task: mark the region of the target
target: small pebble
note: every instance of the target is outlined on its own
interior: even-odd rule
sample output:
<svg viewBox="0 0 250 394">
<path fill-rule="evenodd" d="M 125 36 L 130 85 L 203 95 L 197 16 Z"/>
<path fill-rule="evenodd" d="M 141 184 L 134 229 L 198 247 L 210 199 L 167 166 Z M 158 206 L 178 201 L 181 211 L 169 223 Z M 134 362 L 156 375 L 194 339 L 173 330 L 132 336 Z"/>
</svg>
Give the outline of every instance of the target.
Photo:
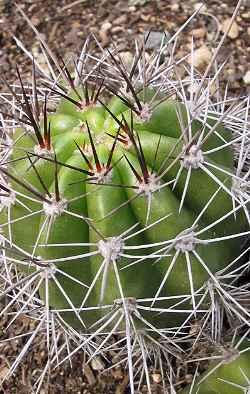
<svg viewBox="0 0 250 394">
<path fill-rule="evenodd" d="M 127 19 L 127 15 L 125 14 L 122 15 L 118 17 L 119 18 L 114 19 L 113 24 L 115 25 L 119 25 L 125 23 L 126 23 Z"/>
<path fill-rule="evenodd" d="M 111 29 L 111 33 L 114 34 L 116 34 L 122 32 L 124 32 L 124 28 L 121 26 L 115 26 Z"/>
<path fill-rule="evenodd" d="M 101 40 L 102 45 L 105 46 L 109 43 L 109 35 L 108 33 L 112 26 L 112 25 L 109 21 L 103 23 L 99 32 L 99 36 Z"/>
<path fill-rule="evenodd" d="M 250 19 L 250 12 L 245 13 L 241 14 L 241 17 L 244 19 Z"/>
<path fill-rule="evenodd" d="M 100 371 L 104 369 L 104 365 L 100 357 L 97 356 L 93 358 L 91 362 L 91 367 L 94 369 L 92 370 L 96 370 Z"/>
<path fill-rule="evenodd" d="M 185 377 L 186 383 L 191 384 L 193 380 L 193 375 L 189 374 L 186 374 Z"/>
<path fill-rule="evenodd" d="M 123 51 L 125 52 L 120 52 L 119 54 L 122 60 L 125 65 L 126 66 L 130 67 L 132 65 L 133 61 L 133 55 L 132 53 L 128 51 Z"/>
<path fill-rule="evenodd" d="M 154 383 L 158 384 L 161 383 L 162 379 L 161 374 L 157 373 L 153 373 L 152 375 L 152 379 Z"/>
<path fill-rule="evenodd" d="M 200 12 L 203 12 L 207 10 L 207 8 L 205 4 L 201 2 L 199 2 L 194 5 L 194 9 L 197 10 L 199 9 Z"/>
<path fill-rule="evenodd" d="M 150 31 L 149 37 L 148 35 L 148 31 L 146 31 L 144 35 L 144 37 L 148 37 L 146 44 L 146 49 L 154 49 L 159 48 L 162 42 L 162 40 L 165 42 L 167 38 L 163 32 L 154 31 Z"/>
<path fill-rule="evenodd" d="M 178 3 L 174 3 L 176 4 L 171 5 L 171 10 L 175 12 L 179 10 L 180 6 Z"/>
<path fill-rule="evenodd" d="M 227 32 L 227 36 L 232 39 L 234 39 L 238 37 L 239 35 L 239 28 L 237 23 L 235 22 L 233 22 L 231 27 L 229 31 L 228 30 L 229 26 L 231 22 L 231 18 L 227 18 L 222 24 L 221 26 L 221 30 L 224 34 L 225 33 Z"/>
<path fill-rule="evenodd" d="M 113 26 L 112 25 L 111 23 L 107 21 L 108 22 L 104 22 L 101 27 L 101 29 L 104 33 L 105 30 L 105 32 L 109 30 L 111 30 L 109 29 Z"/>
<path fill-rule="evenodd" d="M 250 83 L 250 70 L 248 70 L 245 75 L 244 74 L 243 80 L 246 85 L 249 85 Z"/>
<path fill-rule="evenodd" d="M 211 59 L 212 55 L 211 51 L 209 49 L 206 45 L 204 45 L 194 51 L 193 57 L 194 65 L 195 67 L 200 68 L 208 64 Z M 188 61 L 190 65 L 192 61 L 192 60 L 191 56 L 190 56 Z"/>
<path fill-rule="evenodd" d="M 192 30 L 192 32 L 191 32 L 194 37 L 197 38 L 204 38 L 206 35 L 206 30 L 202 28 L 199 28 Z"/>
</svg>

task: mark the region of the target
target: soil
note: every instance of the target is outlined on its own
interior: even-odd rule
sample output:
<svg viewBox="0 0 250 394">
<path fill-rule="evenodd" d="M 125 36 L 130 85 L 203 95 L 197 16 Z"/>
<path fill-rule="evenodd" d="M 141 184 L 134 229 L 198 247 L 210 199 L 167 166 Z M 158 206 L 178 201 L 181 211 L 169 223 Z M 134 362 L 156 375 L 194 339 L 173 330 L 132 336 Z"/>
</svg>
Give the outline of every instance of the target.
<svg viewBox="0 0 250 394">
<path fill-rule="evenodd" d="M 104 47 L 109 47 L 114 41 L 126 54 L 133 49 L 134 39 L 148 31 L 159 33 L 166 31 L 171 35 L 182 25 L 193 12 L 199 1 L 187 0 L 180 2 L 176 0 L 102 0 L 98 1 L 86 0 L 29 0 L 15 2 L 20 6 L 54 51 L 64 57 L 72 53 L 79 53 L 85 39 L 91 31 Z M 88 394 L 112 393 L 117 394 L 130 393 L 127 388 L 128 376 L 121 370 L 112 370 L 102 374 L 90 367 L 84 368 L 84 356 L 80 351 L 72 360 L 74 368 L 67 365 L 52 371 L 49 379 L 40 391 L 41 394 L 77 393 Z M 30 75 L 31 62 L 16 44 L 14 37 L 17 37 L 34 56 L 42 56 L 33 32 L 17 9 L 13 0 L 1 0 L 0 5 L 0 73 L 9 81 L 13 82 L 16 78 L 15 65 L 17 64 L 22 75 Z M 250 56 L 250 11 L 247 0 L 243 2 L 236 20 L 236 31 L 234 37 L 227 37 L 224 47 L 221 51 L 219 61 L 228 58 L 222 77 L 222 83 L 230 83 L 229 90 L 231 95 L 245 94 L 250 91 L 250 86 L 246 76 L 249 70 Z M 197 49 L 205 45 L 209 48 L 222 37 L 221 26 L 233 13 L 236 4 L 236 0 L 206 0 L 205 5 L 205 14 L 198 15 L 186 29 L 178 48 L 180 55 L 190 48 L 192 34 L 195 38 L 195 45 Z M 46 343 L 38 335 L 31 351 L 22 362 L 12 378 L 5 382 L 0 390 L 0 394 L 27 394 L 32 393 L 31 383 L 41 371 L 46 359 Z M 5 374 L 28 339 L 24 338 L 0 343 L 0 378 Z M 34 329 L 34 323 L 25 318 L 19 318 L 6 330 L 10 316 L 6 316 L 0 320 L 0 335 L 2 340 Z M 156 382 L 152 392 L 162 393 L 161 384 Z M 0 85 L 0 90 L 5 89 L 4 85 Z"/>
</svg>

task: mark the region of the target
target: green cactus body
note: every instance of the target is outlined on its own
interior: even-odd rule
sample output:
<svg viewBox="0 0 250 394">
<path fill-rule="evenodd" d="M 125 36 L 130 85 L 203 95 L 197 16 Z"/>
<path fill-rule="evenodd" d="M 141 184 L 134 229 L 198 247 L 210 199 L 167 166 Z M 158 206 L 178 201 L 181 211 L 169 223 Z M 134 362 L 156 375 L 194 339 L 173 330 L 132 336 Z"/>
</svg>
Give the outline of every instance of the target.
<svg viewBox="0 0 250 394">
<path fill-rule="evenodd" d="M 154 306 L 168 308 L 169 301 L 157 298 L 190 293 L 199 288 L 209 277 L 209 272 L 215 272 L 227 266 L 239 253 L 239 238 L 212 243 L 202 241 L 244 231 L 247 222 L 240 210 L 235 215 L 229 214 L 232 209 L 232 200 L 228 191 L 232 185 L 233 156 L 230 146 L 225 143 L 231 139 L 230 133 L 219 123 L 202 147 L 203 151 L 222 146 L 206 159 L 211 164 L 210 171 L 213 177 L 204 172 L 198 165 L 204 161 L 202 154 L 194 149 L 201 129 L 204 137 L 214 125 L 212 121 L 205 127 L 197 120 L 192 121 L 189 130 L 194 139 L 185 152 L 178 112 L 182 114 L 184 128 L 189 123 L 184 105 L 173 101 L 164 101 L 154 109 L 148 120 L 142 121 L 118 99 L 114 99 L 105 107 L 96 104 L 81 110 L 63 97 L 55 114 L 49 115 L 52 148 L 37 148 L 36 137 L 20 129 L 16 131 L 12 159 L 24 158 L 9 165 L 10 182 L 17 191 L 38 201 L 27 200 L 20 195 L 19 199 L 26 205 L 30 212 L 18 203 L 12 206 L 12 242 L 28 254 L 39 257 L 49 265 L 55 261 L 56 267 L 68 275 L 53 272 L 53 264 L 49 276 L 49 303 L 52 308 L 93 307 L 100 305 L 110 305 L 122 297 L 140 299 L 156 297 Z M 87 326 L 102 317 L 101 308 L 93 312 L 84 312 L 70 322 L 77 326 L 81 318 Z M 152 317 L 156 325 L 165 320 L 164 325 L 171 325 L 176 321 L 173 314 L 168 317 L 153 312 Z M 131 228 L 136 228 L 137 233 L 123 242 L 122 234 Z M 3 229 L 8 235 L 7 216 L 2 213 L 1 220 Z M 47 200 L 40 200 L 38 195 L 19 183 L 20 179 Z M 172 240 L 161 253 L 167 255 L 159 258 L 159 251 L 167 240 Z M 40 285 L 40 296 L 46 298 L 45 285 Z M 193 251 L 197 252 L 209 269 L 205 269 Z M 186 179 L 190 174 L 190 180 L 182 202 Z M 205 227 L 210 227 L 201 233 L 198 241 L 194 235 Z M 183 169 L 175 186 L 174 181 L 182 165 Z M 204 208 L 203 213 L 193 229 L 193 223 Z M 177 239 L 184 231 L 186 235 L 183 242 Z M 169 278 L 164 283 L 164 278 L 169 268 Z M 125 268 L 128 264 L 141 258 L 137 263 Z M 50 244 L 67 244 L 63 246 L 47 246 Z M 214 168 L 213 164 L 222 168 L 224 172 Z M 190 308 L 190 301 L 182 307 Z M 118 270 L 120 283 L 118 283 L 116 270 Z M 134 259 L 125 256 L 133 254 Z M 219 179 L 220 186 L 213 178 Z M 131 116 L 133 120 L 133 131 L 131 125 Z M 131 130 L 126 134 L 126 126 Z M 95 147 L 91 146 L 90 136 Z M 228 214 L 222 221 L 218 220 Z"/>
<path fill-rule="evenodd" d="M 187 386 L 180 394 L 194 394 L 198 393 L 203 394 L 240 394 L 249 392 L 250 366 L 250 359 L 249 344 L 246 340 L 240 347 L 240 351 L 245 350 L 242 352 L 235 350 L 231 350 L 231 356 L 230 351 L 226 350 L 228 354 L 224 361 L 220 361 L 212 362 L 207 370 L 198 378 L 196 383 L 192 386 Z"/>
</svg>

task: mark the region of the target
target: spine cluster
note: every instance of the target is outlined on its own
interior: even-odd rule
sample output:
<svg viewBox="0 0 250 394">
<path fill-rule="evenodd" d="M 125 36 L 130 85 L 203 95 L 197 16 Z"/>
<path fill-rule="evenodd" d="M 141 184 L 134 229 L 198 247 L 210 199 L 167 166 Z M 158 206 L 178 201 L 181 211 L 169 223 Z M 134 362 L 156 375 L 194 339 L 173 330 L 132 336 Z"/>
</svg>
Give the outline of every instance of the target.
<svg viewBox="0 0 250 394">
<path fill-rule="evenodd" d="M 40 333 L 46 338 L 47 358 L 43 371 L 34 384 L 34 392 L 40 392 L 45 376 L 51 368 L 70 361 L 77 352 L 85 352 L 89 364 L 98 358 L 107 361 L 112 353 L 116 357 L 111 368 L 122 367 L 128 375 L 131 394 L 140 391 L 144 385 L 151 394 L 159 377 L 164 393 L 204 393 L 210 390 L 228 393 L 248 392 L 250 377 L 250 361 L 248 337 L 250 327 L 249 296 L 249 159 L 249 97 L 231 98 L 221 93 L 219 78 L 223 67 L 217 64 L 216 56 L 223 42 L 223 37 L 203 76 L 186 63 L 187 57 L 193 58 L 194 45 L 189 53 L 177 61 L 174 50 L 182 29 L 156 52 L 146 51 L 147 36 L 136 48 L 132 65 L 125 65 L 116 47 L 97 55 L 89 52 L 90 37 L 86 42 L 78 59 L 62 59 L 55 56 L 44 42 L 39 42 L 52 73 L 45 72 L 31 56 L 32 68 L 31 82 L 25 83 L 17 67 L 17 84 L 10 84 L 1 76 L 6 92 L 1 94 L 0 219 L 1 262 L 0 267 L 0 298 L 8 300 L 0 312 L 0 316 L 10 315 L 9 327 L 23 314 L 36 322 L 35 329 L 27 334 L 27 341 L 4 379 L 14 373 Z M 188 373 L 194 375 L 191 385 L 184 387 L 188 381 L 184 378 Z"/>
</svg>

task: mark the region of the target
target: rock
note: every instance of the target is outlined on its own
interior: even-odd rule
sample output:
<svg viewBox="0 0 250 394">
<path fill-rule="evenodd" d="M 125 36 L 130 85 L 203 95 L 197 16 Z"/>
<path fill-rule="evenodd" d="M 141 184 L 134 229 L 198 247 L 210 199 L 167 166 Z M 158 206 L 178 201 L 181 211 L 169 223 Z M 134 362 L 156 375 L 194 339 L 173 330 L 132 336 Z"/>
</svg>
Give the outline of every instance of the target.
<svg viewBox="0 0 250 394">
<path fill-rule="evenodd" d="M 122 32 L 124 33 L 124 27 L 120 26 L 115 26 L 111 29 L 111 33 L 113 34 L 116 34 Z"/>
<path fill-rule="evenodd" d="M 201 68 L 207 65 L 211 59 L 212 58 L 212 54 L 208 47 L 206 45 L 202 45 L 201 47 L 195 50 L 194 51 L 193 59 L 194 65 L 195 67 L 200 68 Z M 191 64 L 192 60 L 191 55 L 188 60 L 189 64 Z"/>
<path fill-rule="evenodd" d="M 112 25 L 111 23 L 107 21 L 108 22 L 104 22 L 101 27 L 101 30 L 106 32 L 111 29 Z"/>
<path fill-rule="evenodd" d="M 164 45 L 167 41 L 168 37 L 162 32 L 152 31 L 151 30 L 147 40 L 146 45 L 145 44 L 146 49 L 156 49 L 160 47 L 163 39 L 163 43 Z M 148 33 L 148 31 L 147 30 L 144 34 L 144 37 L 147 37 Z"/>
<path fill-rule="evenodd" d="M 194 5 L 194 9 L 197 10 L 199 9 L 200 12 L 204 12 L 208 10 L 207 9 L 206 5 L 201 2 L 199 2 Z"/>
<path fill-rule="evenodd" d="M 239 28 L 237 23 L 235 22 L 233 22 L 231 27 L 227 34 L 228 37 L 232 39 L 234 39 L 238 37 L 239 35 Z M 224 33 L 226 33 L 228 29 L 231 22 L 231 18 L 228 18 L 222 23 L 221 27 L 221 31 Z"/>
<path fill-rule="evenodd" d="M 151 19 L 151 15 L 147 14 L 148 15 L 144 14 L 141 14 L 141 18 L 140 16 L 141 20 L 142 20 L 146 22 L 147 22 Z"/>
<path fill-rule="evenodd" d="M 250 27 L 248 27 L 247 32 L 250 37 Z"/>
<path fill-rule="evenodd" d="M 243 19 L 250 19 L 250 12 L 246 12 L 248 13 L 242 13 L 241 16 Z"/>
<path fill-rule="evenodd" d="M 244 74 L 243 80 L 246 85 L 249 85 L 250 83 L 250 70 L 248 70 L 245 75 Z"/>
<path fill-rule="evenodd" d="M 198 28 L 193 30 L 192 30 L 191 34 L 195 37 L 193 38 L 204 38 L 206 35 L 206 30 L 202 28 Z"/>
<path fill-rule="evenodd" d="M 133 56 L 131 52 L 127 51 L 122 51 L 124 52 L 120 52 L 119 54 L 121 58 L 121 59 L 125 65 L 126 66 L 129 68 L 129 66 L 130 68 L 133 62 Z"/>
<path fill-rule="evenodd" d="M 160 373 L 156 373 L 156 372 L 152 374 L 152 378 L 153 382 L 157 384 L 161 383 L 162 379 L 162 377 Z"/>
<path fill-rule="evenodd" d="M 99 356 L 94 357 L 91 361 L 91 366 L 93 370 L 98 371 L 104 370 L 105 367 L 103 362 Z"/>
<path fill-rule="evenodd" d="M 178 3 L 175 3 L 171 5 L 171 11 L 175 12 L 179 10 L 180 6 Z"/>
<path fill-rule="evenodd" d="M 127 14 L 122 14 L 122 15 L 115 19 L 114 18 L 113 24 L 116 25 L 120 25 L 126 23 L 127 19 Z"/>
<path fill-rule="evenodd" d="M 106 46 L 109 42 L 109 30 L 111 29 L 112 25 L 110 22 L 107 21 L 103 23 L 99 32 L 99 34 L 101 41 L 102 46 Z"/>
</svg>

